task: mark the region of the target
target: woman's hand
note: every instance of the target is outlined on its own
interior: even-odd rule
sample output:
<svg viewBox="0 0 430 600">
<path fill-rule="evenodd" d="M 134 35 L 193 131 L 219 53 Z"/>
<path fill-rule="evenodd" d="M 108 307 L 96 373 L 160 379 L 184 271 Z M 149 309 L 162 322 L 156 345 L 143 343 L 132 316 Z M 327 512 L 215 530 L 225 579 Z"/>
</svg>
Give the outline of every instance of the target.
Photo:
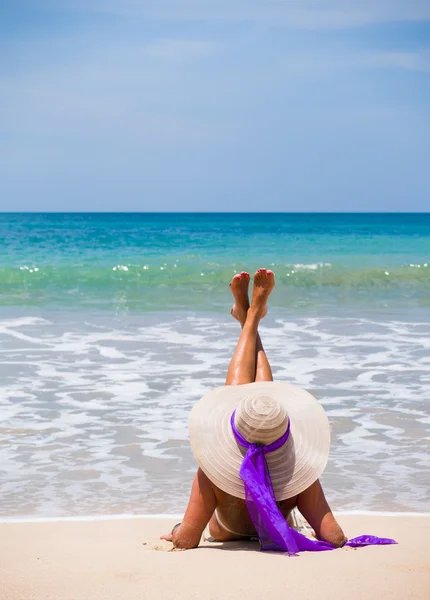
<svg viewBox="0 0 430 600">
<path fill-rule="evenodd" d="M 169 534 L 165 534 L 164 536 L 160 536 L 160 539 L 171 542 L 176 546 L 177 544 L 174 543 L 174 534 L 176 530 L 180 527 L 182 523 L 176 523 Z"/>
<path fill-rule="evenodd" d="M 186 525 L 181 527 L 182 523 L 178 523 L 180 524 L 175 525 L 171 532 L 168 534 L 161 536 L 160 539 L 170 542 L 172 542 L 174 548 L 181 549 L 181 550 L 194 548 L 198 546 L 200 540 L 200 536 L 196 539 L 195 530 L 193 527 L 187 527 Z"/>
</svg>

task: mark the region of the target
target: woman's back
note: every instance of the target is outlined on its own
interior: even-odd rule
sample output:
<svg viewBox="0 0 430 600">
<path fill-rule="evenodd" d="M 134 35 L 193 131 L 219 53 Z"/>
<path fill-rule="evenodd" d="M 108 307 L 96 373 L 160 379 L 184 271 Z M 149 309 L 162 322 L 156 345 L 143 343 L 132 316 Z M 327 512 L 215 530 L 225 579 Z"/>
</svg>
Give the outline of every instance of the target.
<svg viewBox="0 0 430 600">
<path fill-rule="evenodd" d="M 217 501 L 217 505 L 214 517 L 210 523 L 210 532 L 213 537 L 220 540 L 220 534 L 224 539 L 232 539 L 232 535 L 239 538 L 256 536 L 257 533 L 253 525 L 246 506 L 245 500 L 233 496 L 221 490 L 212 484 Z M 282 514 L 287 520 L 292 510 L 297 506 L 297 496 L 277 503 Z"/>
</svg>

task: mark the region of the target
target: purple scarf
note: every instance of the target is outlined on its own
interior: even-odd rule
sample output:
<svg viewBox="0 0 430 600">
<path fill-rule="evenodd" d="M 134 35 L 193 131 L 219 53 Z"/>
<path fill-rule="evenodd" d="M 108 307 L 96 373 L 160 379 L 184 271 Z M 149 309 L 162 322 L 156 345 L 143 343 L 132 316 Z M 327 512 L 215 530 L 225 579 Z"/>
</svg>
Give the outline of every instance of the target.
<svg viewBox="0 0 430 600">
<path fill-rule="evenodd" d="M 277 506 L 272 483 L 265 455 L 278 449 L 286 443 L 290 433 L 290 420 L 286 431 L 280 438 L 269 445 L 264 445 L 248 442 L 236 428 L 234 422 L 235 412 L 233 412 L 230 423 L 235 437 L 239 445 L 248 448 L 239 473 L 244 485 L 247 509 L 260 540 L 261 550 L 279 551 L 286 552 L 290 555 L 294 555 L 301 551 L 323 551 L 336 549 L 333 545 L 327 542 L 318 540 L 312 540 L 290 527 Z M 395 540 L 367 535 L 362 535 L 346 542 L 345 546 L 357 547 L 372 545 L 396 544 Z"/>
</svg>

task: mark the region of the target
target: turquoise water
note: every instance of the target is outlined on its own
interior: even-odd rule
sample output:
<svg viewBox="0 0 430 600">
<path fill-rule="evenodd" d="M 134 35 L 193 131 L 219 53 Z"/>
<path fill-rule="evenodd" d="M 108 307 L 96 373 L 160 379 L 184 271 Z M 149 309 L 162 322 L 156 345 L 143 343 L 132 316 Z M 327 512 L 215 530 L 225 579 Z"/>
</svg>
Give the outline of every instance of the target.
<svg viewBox="0 0 430 600">
<path fill-rule="evenodd" d="M 185 508 L 196 466 L 188 444 L 187 417 L 194 403 L 214 386 L 222 385 L 241 328 L 230 316 L 231 298 L 228 285 L 233 273 L 265 266 L 275 270 L 276 282 L 260 332 L 275 378 L 288 381 L 312 392 L 325 408 L 331 424 L 332 439 L 330 459 L 321 481 L 332 507 L 339 510 L 429 511 L 430 501 L 428 437 L 430 433 L 430 214 L 367 214 L 1 214 L 0 223 L 0 517 L 46 517 L 121 513 L 181 513 Z"/>
<path fill-rule="evenodd" d="M 252 271 L 261 266 L 268 266 L 276 270 L 277 288 L 271 303 L 282 308 L 286 302 L 304 310 L 320 309 L 326 311 L 360 307 L 367 312 L 370 300 L 375 310 L 426 309 L 430 306 L 430 214 L 1 214 L 0 219 L 0 302 L 2 306 L 65 307 L 90 307 L 144 311 L 180 309 L 222 310 L 229 301 L 225 285 L 234 273 L 243 269 Z"/>
</svg>

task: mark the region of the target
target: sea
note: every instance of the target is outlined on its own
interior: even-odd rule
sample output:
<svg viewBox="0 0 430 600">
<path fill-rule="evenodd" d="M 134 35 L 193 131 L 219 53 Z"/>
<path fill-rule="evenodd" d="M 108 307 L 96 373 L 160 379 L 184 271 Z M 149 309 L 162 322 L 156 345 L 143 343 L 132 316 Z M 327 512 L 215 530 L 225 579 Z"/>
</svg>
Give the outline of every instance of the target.
<svg viewBox="0 0 430 600">
<path fill-rule="evenodd" d="M 241 328 L 230 316 L 232 301 L 228 283 L 235 273 L 266 267 L 275 271 L 276 285 L 260 330 L 275 378 L 300 386 L 314 394 L 327 412 L 332 432 L 331 455 L 321 480 L 331 507 L 338 511 L 427 512 L 430 508 L 430 214 L 222 214 L 88 213 L 2 214 L 0 221 L 0 519 L 86 518 L 103 516 L 181 514 L 185 509 L 196 465 L 188 444 L 187 417 L 194 403 L 213 387 L 222 385 Z"/>
</svg>

